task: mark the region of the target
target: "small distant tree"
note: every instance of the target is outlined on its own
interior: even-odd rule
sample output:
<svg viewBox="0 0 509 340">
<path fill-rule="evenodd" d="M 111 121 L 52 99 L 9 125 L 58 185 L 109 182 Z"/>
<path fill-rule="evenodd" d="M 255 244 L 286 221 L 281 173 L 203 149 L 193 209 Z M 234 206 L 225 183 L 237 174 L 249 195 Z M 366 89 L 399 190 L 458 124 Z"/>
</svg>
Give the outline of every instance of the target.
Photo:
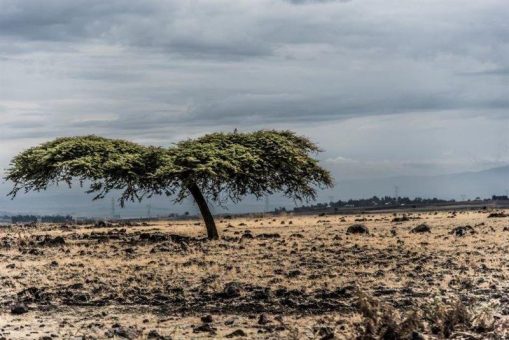
<svg viewBox="0 0 509 340">
<path fill-rule="evenodd" d="M 211 201 L 222 204 L 228 200 L 239 202 L 242 197 L 251 194 L 258 198 L 277 192 L 298 200 L 315 199 L 316 188 L 332 186 L 332 179 L 328 171 L 324 170 L 310 154 L 320 151 L 313 142 L 290 131 L 264 130 L 250 133 L 212 133 L 196 139 L 186 140 L 168 148 L 145 146 L 126 141 L 93 136 L 59 138 L 27 150 L 14 157 L 5 177 L 15 185 L 9 194 L 13 199 L 20 190 L 25 192 L 46 190 L 50 184 L 66 183 L 70 187 L 75 179 L 83 186 L 86 182 L 89 186 L 87 193 L 95 193 L 94 199 L 104 198 L 110 190 L 121 190 L 120 201 L 122 207 L 126 201 L 141 200 L 154 194 L 172 196 L 175 202 L 180 202 L 191 195 L 197 203 L 206 226 L 208 239 L 218 239 L 218 232 L 207 202 Z"/>
</svg>

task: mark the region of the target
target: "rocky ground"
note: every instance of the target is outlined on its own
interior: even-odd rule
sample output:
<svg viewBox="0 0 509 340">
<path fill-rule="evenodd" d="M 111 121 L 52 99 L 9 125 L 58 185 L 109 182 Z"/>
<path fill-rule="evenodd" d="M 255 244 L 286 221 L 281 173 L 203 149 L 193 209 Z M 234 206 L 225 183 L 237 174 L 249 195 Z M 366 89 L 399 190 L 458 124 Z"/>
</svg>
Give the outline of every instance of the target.
<svg viewBox="0 0 509 340">
<path fill-rule="evenodd" d="M 149 225 L 112 225 L 84 226 L 64 225 L 14 226 L 0 229 L 0 339 L 37 338 L 83 338 L 179 339 L 198 338 L 323 339 L 422 339 L 443 338 L 466 339 L 509 338 L 509 219 L 503 212 L 471 211 L 467 212 L 447 212 L 313 216 L 305 217 L 287 216 L 225 219 L 219 222 L 222 237 L 220 241 L 209 242 L 203 239 L 204 227 L 200 222 L 155 222 Z"/>
</svg>

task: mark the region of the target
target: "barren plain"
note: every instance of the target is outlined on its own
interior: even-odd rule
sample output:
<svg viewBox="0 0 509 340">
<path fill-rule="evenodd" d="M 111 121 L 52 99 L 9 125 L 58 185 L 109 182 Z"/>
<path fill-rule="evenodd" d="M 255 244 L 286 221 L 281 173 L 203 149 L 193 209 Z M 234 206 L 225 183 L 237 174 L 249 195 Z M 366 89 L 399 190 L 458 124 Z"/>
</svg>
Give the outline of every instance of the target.
<svg viewBox="0 0 509 340">
<path fill-rule="evenodd" d="M 222 240 L 210 242 L 204 239 L 204 227 L 200 221 L 163 221 L 133 224 L 12 226 L 0 228 L 0 339 L 39 338 L 45 339 L 96 338 L 165 339 L 220 338 L 277 339 L 503 339 L 509 337 L 509 220 L 503 212 L 483 211 L 385 213 L 350 215 L 295 216 L 287 215 L 245 218 L 218 219 Z"/>
</svg>

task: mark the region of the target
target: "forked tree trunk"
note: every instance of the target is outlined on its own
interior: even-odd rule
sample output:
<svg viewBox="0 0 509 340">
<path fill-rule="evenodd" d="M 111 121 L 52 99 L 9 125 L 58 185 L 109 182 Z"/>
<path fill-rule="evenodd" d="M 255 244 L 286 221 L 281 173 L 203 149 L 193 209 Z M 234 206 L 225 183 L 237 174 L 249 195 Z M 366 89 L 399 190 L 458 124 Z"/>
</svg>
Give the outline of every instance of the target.
<svg viewBox="0 0 509 340">
<path fill-rule="evenodd" d="M 211 240 L 215 240 L 219 239 L 218 233 L 214 219 L 211 213 L 206 200 L 201 192 L 201 191 L 197 185 L 193 183 L 188 188 L 197 204 L 200 210 L 201 214 L 206 226 L 208 239 Z"/>
</svg>

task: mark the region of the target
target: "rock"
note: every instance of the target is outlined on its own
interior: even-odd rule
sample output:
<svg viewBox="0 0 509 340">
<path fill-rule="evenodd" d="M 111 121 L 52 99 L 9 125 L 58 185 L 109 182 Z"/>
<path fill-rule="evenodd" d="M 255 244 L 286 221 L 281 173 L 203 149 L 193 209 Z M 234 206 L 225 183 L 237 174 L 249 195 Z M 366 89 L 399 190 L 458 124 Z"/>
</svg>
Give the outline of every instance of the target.
<svg viewBox="0 0 509 340">
<path fill-rule="evenodd" d="M 411 230 L 411 233 L 431 233 L 431 228 L 426 224 L 421 224 L 415 227 Z"/>
<path fill-rule="evenodd" d="M 27 253 L 31 255 L 43 255 L 44 253 L 44 252 L 35 248 L 31 248 L 26 251 L 26 253 Z"/>
<path fill-rule="evenodd" d="M 471 226 L 467 225 L 468 226 L 461 226 L 457 227 L 452 230 L 451 230 L 450 234 L 452 234 L 459 237 L 465 236 L 468 233 L 474 234 L 475 232 L 475 231 Z"/>
<path fill-rule="evenodd" d="M 160 337 L 159 333 L 155 330 L 151 330 L 147 335 L 147 339 L 158 339 Z"/>
<path fill-rule="evenodd" d="M 161 335 L 155 330 L 151 330 L 147 335 L 147 339 L 164 340 L 170 340 L 173 339 L 169 336 L 165 336 Z"/>
<path fill-rule="evenodd" d="M 314 331 L 320 336 L 320 340 L 330 340 L 335 339 L 335 335 L 333 329 L 330 327 L 320 327 Z"/>
<path fill-rule="evenodd" d="M 229 298 L 234 298 L 240 296 L 241 290 L 240 285 L 236 282 L 230 282 L 226 284 L 226 285 L 223 292 L 224 297 Z"/>
<path fill-rule="evenodd" d="M 272 239 L 279 238 L 282 236 L 278 233 L 264 233 L 257 235 L 257 238 L 260 239 Z"/>
<path fill-rule="evenodd" d="M 249 230 L 245 230 L 241 238 L 241 241 L 247 239 L 254 239 L 254 237 L 250 231 Z"/>
<path fill-rule="evenodd" d="M 233 332 L 225 336 L 227 338 L 242 337 L 246 337 L 247 335 L 242 329 L 238 329 Z"/>
<path fill-rule="evenodd" d="M 294 270 L 290 271 L 287 275 L 288 278 L 294 278 L 300 276 L 302 274 L 300 270 Z"/>
<path fill-rule="evenodd" d="M 258 324 L 261 325 L 265 325 L 271 322 L 267 315 L 264 313 L 260 314 L 260 315 L 258 319 Z"/>
<path fill-rule="evenodd" d="M 65 243 L 64 237 L 58 236 L 54 238 L 50 240 L 49 239 L 49 244 L 54 245 L 52 246 L 59 245 L 64 245 Z"/>
<path fill-rule="evenodd" d="M 153 242 L 160 242 L 168 240 L 169 236 L 162 233 L 158 232 L 156 233 L 142 233 L 139 235 L 139 239 L 140 241 Z"/>
<path fill-rule="evenodd" d="M 15 305 L 11 307 L 11 313 L 15 315 L 21 315 L 27 313 L 28 313 L 29 310 L 27 306 L 23 304 L 15 304 Z"/>
<path fill-rule="evenodd" d="M 414 331 L 411 336 L 411 340 L 426 340 L 426 337 L 422 334 L 416 331 Z"/>
<path fill-rule="evenodd" d="M 365 225 L 361 224 L 355 224 L 348 227 L 346 233 L 349 234 L 369 234 L 369 230 L 368 229 Z"/>
<path fill-rule="evenodd" d="M 95 227 L 106 227 L 109 225 L 106 222 L 101 220 L 102 221 L 98 221 L 95 223 Z"/>
<path fill-rule="evenodd" d="M 112 331 L 113 335 L 121 338 L 130 339 L 135 339 L 139 337 L 141 333 L 137 330 L 133 328 L 129 327 L 130 328 L 123 327 L 117 324 L 116 324 L 112 326 Z"/>
<path fill-rule="evenodd" d="M 216 334 L 217 329 L 213 327 L 210 324 L 206 323 L 208 324 L 203 324 L 195 328 L 194 327 L 193 333 L 205 333 Z"/>
<path fill-rule="evenodd" d="M 39 238 L 39 242 L 37 244 L 40 246 L 50 246 L 48 247 L 57 246 L 61 246 L 65 245 L 65 241 L 63 237 L 59 236 L 54 237 L 54 238 L 49 235 L 43 235 L 43 236 Z"/>
<path fill-rule="evenodd" d="M 504 218 L 509 217 L 509 215 L 505 213 L 501 212 L 493 212 L 495 213 L 490 213 L 488 216 L 488 218 Z"/>
<path fill-rule="evenodd" d="M 271 297 L 271 292 L 270 288 L 267 287 L 263 289 L 257 289 L 253 291 L 253 295 L 252 295 L 254 300 L 269 300 Z"/>
<path fill-rule="evenodd" d="M 403 222 L 410 221 L 410 218 L 408 216 L 404 215 L 401 217 L 394 217 L 392 221 L 393 222 Z"/>
<path fill-rule="evenodd" d="M 212 323 L 213 321 L 213 317 L 211 315 L 208 315 L 201 317 L 201 321 L 204 323 Z"/>
</svg>

